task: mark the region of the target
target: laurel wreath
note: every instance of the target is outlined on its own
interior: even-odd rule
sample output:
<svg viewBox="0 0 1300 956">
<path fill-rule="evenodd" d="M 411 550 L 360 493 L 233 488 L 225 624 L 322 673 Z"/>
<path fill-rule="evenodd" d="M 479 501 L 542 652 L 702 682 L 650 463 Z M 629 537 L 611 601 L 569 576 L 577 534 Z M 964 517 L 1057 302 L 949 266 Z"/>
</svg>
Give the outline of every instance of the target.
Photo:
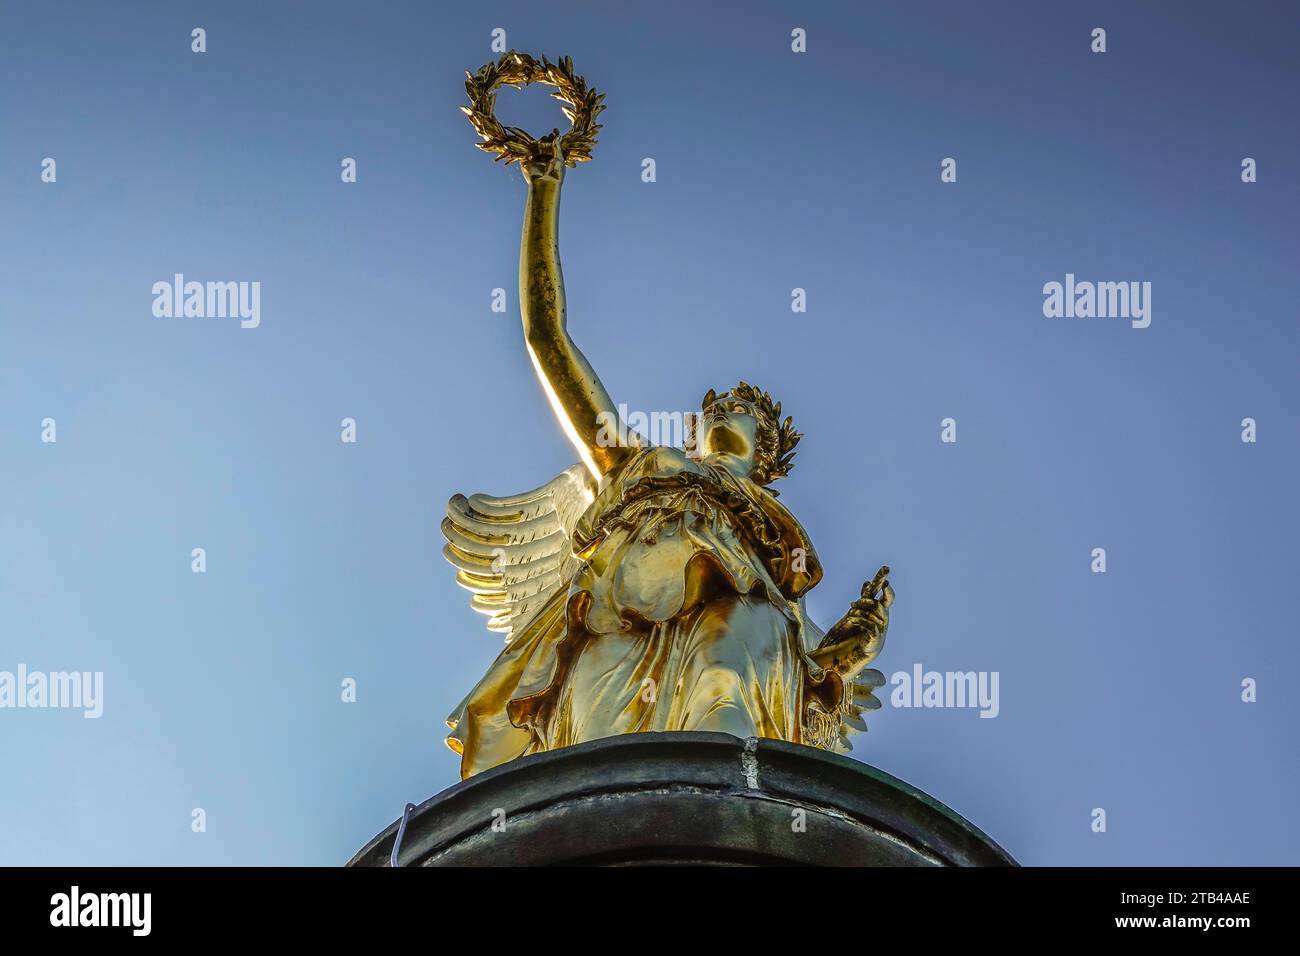
<svg viewBox="0 0 1300 956">
<path fill-rule="evenodd" d="M 769 393 L 741 380 L 738 385 L 719 394 L 713 388 L 707 392 L 700 405 L 705 412 L 714 402 L 729 396 L 735 396 L 753 404 L 758 410 L 758 432 L 759 446 L 756 450 L 754 479 L 758 484 L 766 485 L 790 473 L 795 455 L 794 450 L 804 436 L 794 428 L 791 415 L 781 420 L 782 403 L 774 403 Z"/>
<path fill-rule="evenodd" d="M 583 77 L 574 73 L 571 57 L 564 56 L 554 64 L 543 56 L 540 61 L 529 55 L 511 50 L 503 54 L 496 62 L 485 64 L 475 75 L 466 71 L 466 88 L 471 105 L 461 108 L 483 142 L 477 144 L 479 149 L 496 154 L 496 161 L 511 163 L 543 158 L 553 151 L 553 144 L 558 136 L 566 164 L 571 167 L 590 160 L 600 125 L 594 121 L 604 107 L 604 95 L 587 86 Z M 566 104 L 563 111 L 571 124 L 570 130 L 561 136 L 558 129 L 540 138 L 535 138 L 521 128 L 504 126 L 494 117 L 496 90 L 503 86 L 518 88 L 534 83 L 544 83 L 558 88 L 550 95 Z"/>
</svg>

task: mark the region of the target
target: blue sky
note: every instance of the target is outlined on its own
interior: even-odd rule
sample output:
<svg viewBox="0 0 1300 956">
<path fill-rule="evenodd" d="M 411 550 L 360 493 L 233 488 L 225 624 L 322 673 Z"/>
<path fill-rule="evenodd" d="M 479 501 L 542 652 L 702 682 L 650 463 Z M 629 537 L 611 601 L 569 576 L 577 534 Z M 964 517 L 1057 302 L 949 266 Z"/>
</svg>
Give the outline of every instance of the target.
<svg viewBox="0 0 1300 956">
<path fill-rule="evenodd" d="M 515 286 L 524 182 L 480 153 L 461 113 L 463 71 L 487 61 L 494 27 L 518 50 L 570 56 L 608 103 L 595 161 L 569 173 L 561 222 L 571 330 L 617 400 L 641 410 L 682 410 L 742 377 L 772 391 L 807 434 L 781 496 L 810 532 L 828 573 L 808 605 L 829 626 L 882 562 L 899 593 L 881 668 L 998 671 L 1001 711 L 882 709 L 854 755 L 931 793 L 987 831 L 1022 862 L 1038 864 L 1296 864 L 1299 704 L 1290 687 L 1299 664 L 1293 608 L 1297 506 L 1297 21 L 1289 4 L 607 4 L 236 4 L 5 4 L 0 28 L 0 669 L 103 671 L 104 716 L 89 721 L 73 710 L 0 710 L 0 864 L 340 864 L 399 813 L 457 779 L 441 721 L 499 650 L 441 559 L 438 523 L 452 493 L 530 489 L 576 460 L 546 405 L 521 345 Z M 1070 273 L 1087 280 L 1152 282 L 1152 324 L 1043 317 L 1043 285 Z M 153 316 L 151 285 L 178 272 L 196 280 L 261 282 L 261 323 Z M 541 133 L 564 120 L 537 89 L 501 95 L 501 120 Z M 1090 53 L 1090 30 L 1107 29 L 1107 53 Z M 357 419 L 357 444 L 339 441 L 342 418 Z M 1258 183 L 1241 183 L 1242 157 L 1258 161 Z M 192 548 L 206 548 L 208 572 L 190 573 Z M 944 157 L 958 160 L 957 183 L 939 182 Z M 792 28 L 807 29 L 807 53 L 790 52 Z M 943 418 L 957 419 L 958 442 L 939 441 Z M 495 287 L 508 290 L 509 312 L 489 310 Z M 189 51 L 195 26 L 207 29 L 207 53 Z M 339 181 L 346 156 L 358 160 L 358 182 Z M 1258 442 L 1240 441 L 1242 418 L 1257 420 Z M 1107 573 L 1089 571 L 1095 547 L 1107 549 Z M 357 680 L 357 702 L 339 701 L 344 677 Z M 1245 677 L 1258 680 L 1258 702 L 1240 701 Z M 43 158 L 57 160 L 57 183 L 40 181 Z M 790 311 L 794 287 L 807 290 L 807 313 Z M 207 833 L 190 832 L 194 807 L 207 811 Z M 44 418 L 56 419 L 58 443 L 40 441 Z M 641 182 L 643 158 L 656 160 L 657 182 Z M 1090 830 L 1095 807 L 1107 810 L 1107 832 Z"/>
</svg>

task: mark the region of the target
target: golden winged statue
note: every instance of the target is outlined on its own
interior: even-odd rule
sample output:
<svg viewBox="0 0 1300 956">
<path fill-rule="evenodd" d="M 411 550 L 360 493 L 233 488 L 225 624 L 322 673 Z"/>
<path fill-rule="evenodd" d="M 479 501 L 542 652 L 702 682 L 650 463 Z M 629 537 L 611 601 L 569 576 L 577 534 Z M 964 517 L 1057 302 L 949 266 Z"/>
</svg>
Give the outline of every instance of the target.
<svg viewBox="0 0 1300 956">
<path fill-rule="evenodd" d="M 865 669 L 883 647 L 893 595 L 884 566 L 828 633 L 808 618 L 803 599 L 823 574 L 809 536 L 768 485 L 788 473 L 800 435 L 767 393 L 745 383 L 704 397 L 691 451 L 654 445 L 633 430 L 607 427 L 619 414 L 605 387 L 569 335 L 558 245 L 558 211 L 567 160 L 557 130 L 516 155 L 528 186 L 520 256 L 519 284 L 524 345 L 559 422 L 582 460 L 542 486 L 515 496 L 453 496 L 442 524 L 446 555 L 476 610 L 489 616 L 488 630 L 505 635 L 506 645 L 484 676 L 449 717 L 449 746 L 461 756 L 462 778 L 522 756 L 617 734 L 652 731 L 720 731 L 744 738 L 767 737 L 839 751 L 848 750 L 848 732 L 866 730 L 861 713 L 881 707 L 871 692 L 885 682 L 879 671 Z"/>
</svg>

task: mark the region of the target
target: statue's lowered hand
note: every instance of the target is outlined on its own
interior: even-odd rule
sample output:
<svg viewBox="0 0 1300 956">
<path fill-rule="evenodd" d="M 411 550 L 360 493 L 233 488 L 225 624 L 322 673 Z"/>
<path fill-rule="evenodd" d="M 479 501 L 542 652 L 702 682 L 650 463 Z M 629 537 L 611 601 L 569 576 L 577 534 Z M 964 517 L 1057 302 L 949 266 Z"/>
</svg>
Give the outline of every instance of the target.
<svg viewBox="0 0 1300 956">
<path fill-rule="evenodd" d="M 880 569 L 872 580 L 863 585 L 861 597 L 853 602 L 849 610 L 827 633 L 811 656 L 818 665 L 845 678 L 852 678 L 861 672 L 883 649 L 889 618 L 888 611 L 894 600 L 894 593 L 887 579 L 890 569 L 886 566 Z"/>
</svg>

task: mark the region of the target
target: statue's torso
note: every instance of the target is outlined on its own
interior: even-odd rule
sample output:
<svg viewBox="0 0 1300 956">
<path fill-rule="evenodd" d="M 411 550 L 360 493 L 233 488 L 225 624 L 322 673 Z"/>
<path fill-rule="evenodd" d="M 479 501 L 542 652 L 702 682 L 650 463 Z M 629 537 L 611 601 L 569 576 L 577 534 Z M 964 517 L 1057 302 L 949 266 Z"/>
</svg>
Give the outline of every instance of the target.
<svg viewBox="0 0 1300 956">
<path fill-rule="evenodd" d="M 782 587 L 779 556 L 799 543 L 783 539 L 791 534 L 771 518 L 764 493 L 756 485 L 706 461 L 695 460 L 676 448 L 656 447 L 638 451 L 608 477 L 575 531 L 575 549 L 585 561 L 572 582 L 571 593 L 586 592 L 592 597 L 583 622 L 590 633 L 601 634 L 668 620 L 724 589 L 741 594 L 760 593 L 789 615 L 788 598 Z"/>
</svg>

